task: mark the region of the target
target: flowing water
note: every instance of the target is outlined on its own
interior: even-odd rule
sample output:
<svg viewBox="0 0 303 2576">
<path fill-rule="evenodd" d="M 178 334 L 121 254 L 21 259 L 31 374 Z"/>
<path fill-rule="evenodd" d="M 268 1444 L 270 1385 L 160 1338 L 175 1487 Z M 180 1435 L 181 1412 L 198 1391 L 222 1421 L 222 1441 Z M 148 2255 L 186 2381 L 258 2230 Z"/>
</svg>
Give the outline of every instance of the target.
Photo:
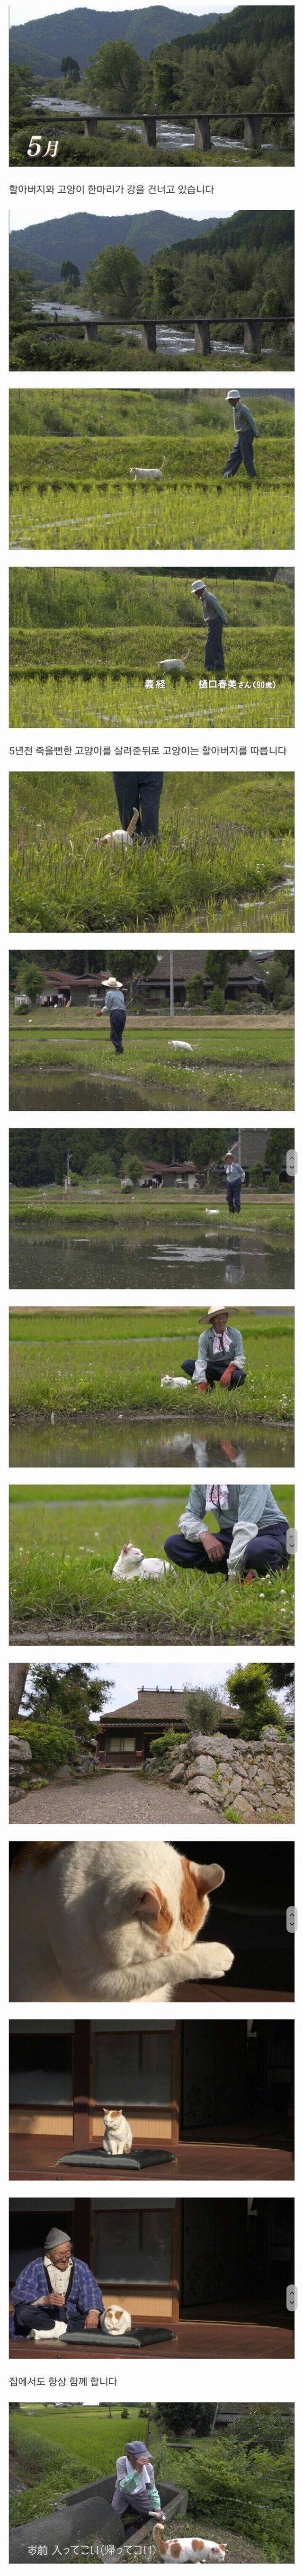
<svg viewBox="0 0 303 2576">
<path fill-rule="evenodd" d="M 10 1227 L 10 1287 L 24 1289 L 55 1288 L 120 1289 L 140 1287 L 146 1289 L 195 1284 L 199 1298 L 206 1286 L 237 1286 L 286 1289 L 294 1286 L 294 1267 L 292 1247 L 276 1240 L 270 1245 L 257 1228 L 246 1232 L 242 1223 L 237 1242 L 232 1232 L 220 1246 L 216 1237 L 203 1244 L 167 1242 L 149 1239 L 148 1247 L 132 1243 L 130 1226 L 129 1239 L 122 1232 L 114 1244 L 109 1228 L 107 1236 L 99 1236 L 97 1231 L 73 1233 L 63 1229 L 47 1234 L 24 1226 Z"/>
<path fill-rule="evenodd" d="M 167 1428 L 131 1421 L 125 1416 L 114 1423 L 111 1415 L 106 1421 L 95 1414 L 86 1414 L 81 1421 L 53 1426 L 43 1419 L 12 1424 L 10 1439 L 10 1463 L 12 1467 L 95 1467 L 99 1469 L 114 1466 L 132 1471 L 140 1467 L 169 1469 L 179 1466 L 213 1470 L 215 1465 L 247 1467 L 268 1467 L 269 1454 L 271 1467 L 285 1466 L 288 1471 L 294 1464 L 293 1425 L 256 1426 L 246 1422 L 241 1433 L 239 1403 L 235 1432 L 230 1421 L 227 1440 L 219 1437 L 217 1427 L 204 1438 L 194 1438 L 189 1427 Z"/>
</svg>

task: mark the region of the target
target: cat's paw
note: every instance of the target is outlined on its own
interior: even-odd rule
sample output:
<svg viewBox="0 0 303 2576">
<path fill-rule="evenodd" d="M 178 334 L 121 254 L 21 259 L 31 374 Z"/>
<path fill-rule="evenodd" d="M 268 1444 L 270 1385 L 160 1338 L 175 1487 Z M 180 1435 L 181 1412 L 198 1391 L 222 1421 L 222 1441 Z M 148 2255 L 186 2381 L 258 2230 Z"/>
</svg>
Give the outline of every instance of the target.
<svg viewBox="0 0 303 2576">
<path fill-rule="evenodd" d="M 226 1945 L 213 1943 L 209 1947 L 209 1956 L 211 1963 L 207 1972 L 212 1978 L 221 1978 L 229 1971 L 233 1963 L 234 1955 Z"/>
</svg>

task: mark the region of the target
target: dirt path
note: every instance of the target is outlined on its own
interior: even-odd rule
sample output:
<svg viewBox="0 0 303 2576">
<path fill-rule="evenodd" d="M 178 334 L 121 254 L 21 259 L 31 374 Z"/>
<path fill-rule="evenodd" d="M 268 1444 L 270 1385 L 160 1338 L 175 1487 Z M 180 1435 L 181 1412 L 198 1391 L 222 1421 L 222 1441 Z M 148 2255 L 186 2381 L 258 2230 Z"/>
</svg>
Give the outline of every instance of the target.
<svg viewBox="0 0 303 2576">
<path fill-rule="evenodd" d="M 116 1770 L 61 1784 L 58 1776 L 43 1789 L 27 1793 L 25 1797 L 11 1806 L 11 1820 L 14 1824 L 45 1823 L 100 1824 L 113 1823 L 145 1826 L 150 1823 L 189 1822 L 194 1826 L 197 1804 L 202 1813 L 202 1803 L 186 1793 L 185 1788 L 173 1789 L 169 1781 L 139 1779 L 133 1772 Z"/>
</svg>

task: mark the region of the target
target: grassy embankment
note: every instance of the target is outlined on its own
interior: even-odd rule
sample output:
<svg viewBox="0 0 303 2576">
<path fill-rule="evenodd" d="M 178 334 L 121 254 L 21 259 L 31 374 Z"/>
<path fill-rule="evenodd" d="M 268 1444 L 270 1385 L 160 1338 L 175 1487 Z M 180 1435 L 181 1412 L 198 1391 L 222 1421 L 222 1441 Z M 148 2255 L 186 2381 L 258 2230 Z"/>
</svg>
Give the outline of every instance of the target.
<svg viewBox="0 0 303 2576">
<path fill-rule="evenodd" d="M 265 1645 L 292 1644 L 294 1636 L 294 1563 L 291 1558 L 280 1574 L 264 1576 L 250 1585 L 239 1581 L 229 1586 L 223 1574 L 171 1572 L 159 1582 L 115 1584 L 112 1571 L 125 1539 L 130 1539 L 147 1554 L 162 1555 L 166 1536 L 178 1527 L 180 1513 L 185 1507 L 188 1483 L 174 1488 L 171 1484 L 157 1496 L 154 1488 L 121 1487 L 67 1488 L 47 1486 L 11 1489 L 10 1514 L 10 1633 L 12 1641 L 97 1639 L 210 1642 L 260 1642 Z M 280 1484 L 274 1490 L 282 1510 L 294 1524 L 294 1488 Z"/>
<path fill-rule="evenodd" d="M 243 1334 L 247 1380 L 236 1398 L 218 1386 L 201 1397 L 197 1388 L 184 1382 L 184 1394 L 161 1385 L 161 1378 L 168 1370 L 179 1376 L 183 1358 L 197 1354 L 199 1332 L 207 1318 L 192 1310 L 151 1313 L 125 1309 L 91 1311 L 88 1341 L 86 1312 L 10 1313 L 10 1395 L 12 1423 L 41 1419 L 47 1423 L 54 1408 L 57 1422 L 67 1423 L 95 1412 L 109 1420 L 122 1415 L 135 1420 L 145 1416 L 159 1425 L 179 1421 L 182 1411 L 198 1437 L 206 1428 L 253 1422 L 263 1427 L 266 1419 L 269 1437 L 277 1424 L 293 1423 L 294 1397 L 293 1370 L 294 1346 L 292 1319 L 237 1310 L 234 1319 Z"/>
<path fill-rule="evenodd" d="M 122 1059 L 116 1057 L 110 1042 L 108 1020 L 92 1019 L 92 1008 L 81 1004 L 66 1015 L 32 1009 L 31 1021 L 21 1018 L 12 1006 L 10 1021 L 10 1107 L 25 1107 L 68 1106 L 71 1097 L 77 1107 L 77 1086 L 82 1107 L 82 1086 L 87 1094 L 87 1104 L 94 1108 L 108 1106 L 109 1085 L 114 1106 L 117 1081 L 127 1107 L 227 1108 L 231 1111 L 292 1108 L 294 1100 L 294 1031 L 292 1014 L 281 1014 L 276 1024 L 274 1014 L 226 1015 L 211 1021 L 206 1014 L 175 1013 L 173 1028 L 168 1018 L 149 1014 L 132 1019 L 128 1012 Z M 191 1044 L 192 1054 L 173 1052 L 172 1037 Z"/>
<path fill-rule="evenodd" d="M 160 804 L 160 841 L 145 848 L 141 838 L 132 844 L 130 856 L 98 847 L 99 836 L 119 823 L 112 776 L 36 773 L 10 777 L 10 929 L 27 932 L 88 929 L 97 932 L 185 929 L 270 931 L 293 930 L 294 800 L 292 775 L 247 777 L 243 763 L 243 775 L 223 776 L 166 774 Z"/>
</svg>

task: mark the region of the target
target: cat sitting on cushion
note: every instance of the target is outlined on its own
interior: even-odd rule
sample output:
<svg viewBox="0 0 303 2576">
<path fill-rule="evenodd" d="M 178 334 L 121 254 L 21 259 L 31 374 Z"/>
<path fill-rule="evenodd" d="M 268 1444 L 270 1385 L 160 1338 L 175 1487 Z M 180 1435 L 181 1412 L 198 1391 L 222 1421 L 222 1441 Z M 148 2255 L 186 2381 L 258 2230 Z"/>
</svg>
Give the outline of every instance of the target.
<svg viewBox="0 0 303 2576">
<path fill-rule="evenodd" d="M 130 2312 L 123 2308 L 118 2304 L 113 2302 L 105 2309 L 102 2321 L 102 2332 L 104 2331 L 111 2335 L 120 2336 L 131 2331 L 132 2320 Z"/>
<path fill-rule="evenodd" d="M 104 2109 L 104 2137 L 103 2142 L 104 2150 L 108 2156 L 116 2156 L 130 2153 L 132 2145 L 132 2133 L 130 2125 L 122 2110 Z"/>
<path fill-rule="evenodd" d="M 11 1940 L 10 1945 L 10 2000 L 119 2001 L 170 2000 L 184 1983 L 222 1978 L 232 1965 L 234 1955 L 223 1943 L 198 1940 L 207 1923 L 210 1893 L 222 1886 L 225 1872 L 215 1860 L 200 1863 L 179 1852 L 172 1843 L 152 1839 L 145 1842 L 66 1841 L 57 1844 L 26 1843 L 13 1850 L 10 1877 Z"/>
</svg>

